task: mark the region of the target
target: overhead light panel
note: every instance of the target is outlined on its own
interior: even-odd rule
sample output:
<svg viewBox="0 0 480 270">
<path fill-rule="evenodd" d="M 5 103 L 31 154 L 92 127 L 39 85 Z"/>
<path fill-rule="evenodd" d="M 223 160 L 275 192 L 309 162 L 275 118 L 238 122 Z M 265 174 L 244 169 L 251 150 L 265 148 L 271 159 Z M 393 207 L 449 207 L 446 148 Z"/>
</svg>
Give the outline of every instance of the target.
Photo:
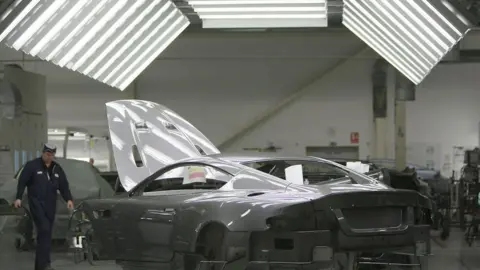
<svg viewBox="0 0 480 270">
<path fill-rule="evenodd" d="M 190 23 L 185 15 L 169 0 L 13 0 L 0 18 L 0 40 L 10 47 L 28 54 L 80 73 L 111 86 L 124 90 L 144 70 L 180 35 Z"/>
<path fill-rule="evenodd" d="M 280 28 L 303 27 L 325 27 L 328 25 L 327 14 L 327 0 L 187 0 L 189 4 L 202 20 L 204 28 Z"/>
<path fill-rule="evenodd" d="M 344 0 L 343 24 L 356 35 L 415 84 L 420 84 L 430 72 L 465 35 L 473 25 L 452 6 L 445 0 Z"/>
</svg>

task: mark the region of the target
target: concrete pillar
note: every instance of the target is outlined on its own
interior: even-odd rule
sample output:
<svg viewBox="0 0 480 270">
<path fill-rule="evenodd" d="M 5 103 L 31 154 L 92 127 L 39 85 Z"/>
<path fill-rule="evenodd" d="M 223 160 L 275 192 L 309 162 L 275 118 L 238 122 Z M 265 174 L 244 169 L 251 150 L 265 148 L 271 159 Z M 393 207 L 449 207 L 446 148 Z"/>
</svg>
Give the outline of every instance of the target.
<svg viewBox="0 0 480 270">
<path fill-rule="evenodd" d="M 397 71 L 395 74 L 395 112 L 394 116 L 395 134 L 395 150 L 396 170 L 405 170 L 407 163 L 407 150 L 406 127 L 406 106 L 408 101 L 415 101 L 415 85 L 403 75 Z"/>
<path fill-rule="evenodd" d="M 66 128 L 64 137 L 63 148 L 63 156 L 61 157 L 66 158 L 67 158 L 67 153 L 69 138 L 69 132 L 68 128 Z"/>
<path fill-rule="evenodd" d="M 406 101 L 395 100 L 395 150 L 396 170 L 404 170 L 406 167 L 406 154 L 407 156 L 406 149 L 407 148 L 406 141 Z"/>
<path fill-rule="evenodd" d="M 388 141 L 387 139 L 388 123 L 387 118 L 375 118 L 374 123 L 374 132 L 375 137 L 374 148 L 374 157 L 377 158 L 381 159 L 383 158 L 387 158 Z"/>
<path fill-rule="evenodd" d="M 387 109 L 387 81 L 389 64 L 383 59 L 378 59 L 373 66 L 372 79 L 373 93 L 372 97 L 373 105 L 374 127 L 374 132 L 373 153 L 375 158 L 386 158 L 387 156 L 388 143 L 387 136 L 388 132 Z"/>
<path fill-rule="evenodd" d="M 137 99 L 138 97 L 138 82 L 136 79 L 129 87 L 124 90 L 125 98 L 128 99 Z"/>
</svg>

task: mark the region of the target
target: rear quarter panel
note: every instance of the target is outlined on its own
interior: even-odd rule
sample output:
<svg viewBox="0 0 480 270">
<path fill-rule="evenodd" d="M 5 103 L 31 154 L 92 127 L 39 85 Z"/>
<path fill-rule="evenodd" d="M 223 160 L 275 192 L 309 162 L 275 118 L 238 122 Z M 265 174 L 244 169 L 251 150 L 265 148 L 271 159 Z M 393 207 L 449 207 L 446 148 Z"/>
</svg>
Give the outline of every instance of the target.
<svg viewBox="0 0 480 270">
<path fill-rule="evenodd" d="M 281 194 L 270 194 L 261 192 L 253 193 L 249 195 L 240 196 L 235 192 L 222 194 L 214 194 L 204 195 L 184 201 L 182 205 L 178 207 L 174 222 L 173 241 L 174 249 L 178 251 L 193 251 L 195 243 L 202 231 L 206 226 L 213 223 L 220 224 L 230 232 L 246 232 L 263 231 L 268 229 L 267 222 L 268 218 L 288 213 L 295 215 L 312 215 L 313 208 L 309 200 L 305 198 L 301 198 L 289 195 L 285 193 Z"/>
</svg>

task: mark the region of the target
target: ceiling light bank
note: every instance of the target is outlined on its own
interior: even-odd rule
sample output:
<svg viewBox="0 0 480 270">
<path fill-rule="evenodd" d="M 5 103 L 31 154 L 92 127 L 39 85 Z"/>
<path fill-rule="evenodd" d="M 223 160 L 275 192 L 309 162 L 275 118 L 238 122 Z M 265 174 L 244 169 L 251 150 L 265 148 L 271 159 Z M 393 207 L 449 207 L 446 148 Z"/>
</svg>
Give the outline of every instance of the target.
<svg viewBox="0 0 480 270">
<path fill-rule="evenodd" d="M 327 0 L 187 0 L 189 4 L 202 20 L 204 28 L 279 28 L 302 27 L 327 27 L 328 23 L 327 16 Z"/>
<path fill-rule="evenodd" d="M 419 84 L 445 56 L 465 35 L 473 25 L 445 0 L 344 0 L 343 24 L 356 35 L 415 84 Z"/>
<path fill-rule="evenodd" d="M 184 14 L 169 0 L 12 0 L 0 18 L 0 40 L 12 48 L 80 73 L 111 86 L 124 90 L 144 70 L 181 34 L 190 23 Z"/>
</svg>

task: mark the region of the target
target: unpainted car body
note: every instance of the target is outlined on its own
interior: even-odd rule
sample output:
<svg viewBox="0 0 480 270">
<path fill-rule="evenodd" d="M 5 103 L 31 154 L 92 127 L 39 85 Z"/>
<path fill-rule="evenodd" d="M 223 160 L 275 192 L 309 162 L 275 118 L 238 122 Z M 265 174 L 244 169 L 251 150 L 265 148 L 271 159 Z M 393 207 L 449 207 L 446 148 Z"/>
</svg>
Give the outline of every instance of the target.
<svg viewBox="0 0 480 270">
<path fill-rule="evenodd" d="M 450 191 L 450 179 L 441 174 L 440 170 L 430 168 L 416 164 L 408 163 L 407 167 L 415 170 L 419 179 L 420 180 L 428 184 L 432 191 L 432 193 L 441 194 L 448 194 Z M 369 161 L 377 165 L 376 166 L 384 168 L 392 169 L 396 166 L 394 160 L 390 159 L 372 159 Z"/>
<path fill-rule="evenodd" d="M 414 191 L 399 191 L 380 185 L 332 183 L 314 186 L 297 186 L 285 181 L 237 164 L 207 157 L 186 160 L 164 168 L 129 192 L 126 197 L 108 199 L 88 200 L 82 204 L 82 211 L 90 217 L 100 248 L 99 257 L 121 261 L 166 262 L 176 253 L 191 255 L 195 254 L 211 260 L 234 260 L 236 255 L 249 256 L 250 261 L 264 261 L 268 250 L 269 261 L 300 264 L 322 263 L 322 259 L 315 261 L 312 253 L 315 247 L 329 247 L 336 252 L 375 250 L 382 251 L 394 248 L 412 247 L 417 242 L 427 243 L 429 226 L 422 224 L 422 209 L 428 207 Z M 203 166 L 225 172 L 232 177 L 217 189 L 210 191 L 208 186 L 199 184 L 195 189 L 183 189 L 181 184 L 171 191 L 166 184 L 163 189 L 144 191 L 155 181 L 168 181 L 172 178 L 156 179 L 178 167 Z M 215 243 L 203 242 L 212 226 L 225 242 Z M 233 255 L 209 253 L 219 244 L 223 250 L 230 250 Z"/>
<path fill-rule="evenodd" d="M 416 192 L 393 189 L 376 180 L 329 161 L 321 160 L 344 173 L 344 179 L 334 179 L 314 185 L 296 184 L 242 164 L 232 158 L 217 156 L 220 152 L 203 134 L 173 111 L 163 106 L 152 102 L 136 100 L 123 100 L 107 103 L 107 113 L 112 144 L 120 180 L 126 191 L 124 195 L 106 199 L 94 199 L 83 202 L 77 210 L 82 216 L 82 224 L 89 223 L 92 241 L 87 245 L 94 246 L 99 259 L 114 259 L 125 267 L 143 265 L 154 268 L 161 264 L 170 263 L 180 256 L 184 257 L 185 269 L 194 269 L 201 263 L 223 264 L 241 259 L 248 265 L 273 265 L 285 264 L 294 267 L 311 265 L 316 268 L 332 265 L 335 254 L 348 254 L 366 251 L 403 249 L 409 248 L 419 255 L 426 255 L 429 251 L 429 226 L 424 224 L 425 210 L 429 208 L 429 201 Z"/>
</svg>

